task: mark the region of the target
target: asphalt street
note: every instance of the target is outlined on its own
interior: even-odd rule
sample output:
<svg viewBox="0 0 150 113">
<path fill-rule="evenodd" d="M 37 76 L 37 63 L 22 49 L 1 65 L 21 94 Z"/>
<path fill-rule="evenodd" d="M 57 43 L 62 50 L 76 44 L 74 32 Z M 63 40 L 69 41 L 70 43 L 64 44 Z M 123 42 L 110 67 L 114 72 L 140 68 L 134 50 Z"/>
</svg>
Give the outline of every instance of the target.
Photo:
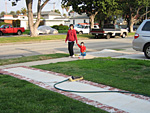
<svg viewBox="0 0 150 113">
<path fill-rule="evenodd" d="M 8 44 L 1 44 L 0 47 L 0 59 L 13 58 L 25 56 L 29 56 L 45 54 L 60 53 L 68 53 L 67 46 L 67 42 L 66 44 L 64 40 L 57 40 L 53 41 L 49 41 L 33 42 L 16 43 Z M 81 40 L 81 39 L 78 41 L 79 43 L 83 41 L 85 44 L 87 48 L 87 52 L 95 52 L 100 51 L 104 49 L 119 49 L 128 48 L 132 48 L 132 45 L 133 37 L 129 37 L 125 38 L 120 38 L 102 39 L 91 39 Z M 79 53 L 79 49 L 76 44 L 75 45 L 74 49 L 75 53 Z M 132 50 L 135 52 L 137 51 Z"/>
</svg>

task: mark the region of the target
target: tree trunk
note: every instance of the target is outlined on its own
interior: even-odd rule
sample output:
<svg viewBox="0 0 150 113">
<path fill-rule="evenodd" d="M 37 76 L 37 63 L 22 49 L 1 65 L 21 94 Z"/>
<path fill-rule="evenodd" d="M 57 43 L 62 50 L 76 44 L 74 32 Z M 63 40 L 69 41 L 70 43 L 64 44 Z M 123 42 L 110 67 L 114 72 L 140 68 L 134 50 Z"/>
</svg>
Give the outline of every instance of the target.
<svg viewBox="0 0 150 113">
<path fill-rule="evenodd" d="M 41 11 L 46 4 L 47 4 L 49 0 L 45 0 L 43 4 L 41 6 L 41 0 L 38 0 L 37 15 L 37 19 L 35 23 L 32 21 L 34 21 L 33 18 L 33 13 L 32 8 L 33 4 L 33 0 L 26 0 L 26 4 L 28 11 L 28 22 L 30 30 L 30 35 L 31 37 L 38 36 L 37 29 L 40 23 Z"/>
<path fill-rule="evenodd" d="M 135 17 L 131 16 L 129 24 L 129 31 L 132 32 L 133 32 L 134 19 L 134 18 Z"/>
<path fill-rule="evenodd" d="M 33 19 L 33 14 L 32 10 L 33 0 L 26 0 L 26 3 L 28 11 L 28 21 L 30 32 L 30 36 L 32 37 L 37 36 L 37 29 L 35 29 Z"/>
<path fill-rule="evenodd" d="M 95 14 L 92 14 L 90 17 L 90 27 L 91 29 L 94 28 L 94 22 Z"/>
</svg>

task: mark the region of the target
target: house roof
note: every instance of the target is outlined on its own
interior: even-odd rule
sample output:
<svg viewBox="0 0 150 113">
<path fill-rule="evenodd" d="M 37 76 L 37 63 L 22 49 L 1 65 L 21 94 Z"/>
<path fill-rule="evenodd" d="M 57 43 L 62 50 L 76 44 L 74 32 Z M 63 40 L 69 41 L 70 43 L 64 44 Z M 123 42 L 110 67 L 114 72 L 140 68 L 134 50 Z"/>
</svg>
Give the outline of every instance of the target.
<svg viewBox="0 0 150 113">
<path fill-rule="evenodd" d="M 88 14 L 81 14 L 83 15 L 74 16 L 76 17 L 72 17 L 69 19 L 88 19 L 90 18 L 86 15 Z"/>
<path fill-rule="evenodd" d="M 61 14 L 51 11 L 43 11 L 42 10 L 41 15 L 50 15 L 57 16 L 61 16 Z M 37 15 L 37 13 L 34 13 L 34 15 Z"/>
</svg>

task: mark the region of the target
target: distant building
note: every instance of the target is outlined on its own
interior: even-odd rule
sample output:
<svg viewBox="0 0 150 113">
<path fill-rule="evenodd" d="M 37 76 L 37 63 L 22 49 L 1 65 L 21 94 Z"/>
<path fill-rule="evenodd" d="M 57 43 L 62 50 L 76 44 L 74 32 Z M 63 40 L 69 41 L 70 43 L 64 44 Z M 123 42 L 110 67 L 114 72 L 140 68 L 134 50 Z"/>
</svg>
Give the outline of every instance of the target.
<svg viewBox="0 0 150 113">
<path fill-rule="evenodd" d="M 1 20 L 2 21 L 6 23 L 12 24 L 13 26 L 18 27 L 24 27 L 26 30 L 28 27 L 28 19 L 27 15 L 5 15 L 0 18 Z"/>
<path fill-rule="evenodd" d="M 64 18 L 66 17 L 61 16 L 61 14 L 51 11 L 45 11 L 41 12 L 41 19 L 43 22 L 42 21 L 43 25 L 50 26 L 63 24 L 61 25 L 67 25 L 67 23 L 69 20 L 69 18 Z M 34 18 L 37 18 L 37 14 L 35 12 L 34 14 Z"/>
<path fill-rule="evenodd" d="M 41 20 L 40 25 L 43 25 L 50 26 L 63 24 L 61 25 L 69 25 L 70 23 L 69 18 L 62 17 L 61 14 L 50 11 L 43 11 L 41 14 Z M 27 15 L 15 15 L 17 16 L 9 15 L 4 15 L 4 16 L 0 18 L 0 20 L 6 23 L 12 24 L 13 26 L 18 27 L 24 27 L 26 29 L 30 28 L 28 26 L 28 19 Z M 33 15 L 35 19 L 33 21 L 35 22 L 37 17 L 35 12 L 34 15 Z"/>
<path fill-rule="evenodd" d="M 89 23 L 89 16 L 88 18 L 87 14 L 83 13 L 82 15 L 77 14 L 79 13 L 73 12 L 71 13 L 70 14 L 70 24 L 75 24 L 73 25 L 80 23 Z"/>
</svg>

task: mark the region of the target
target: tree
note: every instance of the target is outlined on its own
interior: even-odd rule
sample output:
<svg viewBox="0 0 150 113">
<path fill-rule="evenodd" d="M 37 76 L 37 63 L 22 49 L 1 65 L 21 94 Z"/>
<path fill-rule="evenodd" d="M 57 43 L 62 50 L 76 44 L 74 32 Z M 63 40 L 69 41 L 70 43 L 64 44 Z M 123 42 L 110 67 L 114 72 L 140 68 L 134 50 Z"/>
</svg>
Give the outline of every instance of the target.
<svg viewBox="0 0 150 113">
<path fill-rule="evenodd" d="M 19 11 L 18 9 L 16 12 L 17 15 L 20 15 L 21 13 L 20 9 Z"/>
<path fill-rule="evenodd" d="M 65 17 L 67 17 L 67 15 L 65 14 L 62 15 Z"/>
<path fill-rule="evenodd" d="M 37 29 L 40 23 L 41 13 L 41 12 L 43 8 L 50 0 L 38 0 L 37 7 L 37 17 L 35 23 L 33 20 L 33 14 L 32 7 L 33 9 L 32 5 L 33 7 L 33 2 L 35 2 L 35 0 L 25 0 L 27 8 L 28 20 L 28 22 L 30 30 L 30 35 L 31 37 L 39 35 L 37 33 Z M 13 0 L 11 1 L 16 1 L 16 5 L 18 1 L 19 0 Z"/>
<path fill-rule="evenodd" d="M 112 9 L 117 6 L 117 4 L 116 0 L 75 0 L 77 1 L 71 0 L 62 0 L 62 4 L 66 6 L 72 6 L 73 10 L 78 13 L 80 14 L 85 13 L 89 16 L 90 20 L 90 24 L 91 28 L 94 28 L 94 20 L 95 16 L 99 13 L 97 12 L 103 12 L 105 14 L 107 11 L 108 6 L 111 10 Z"/>
<path fill-rule="evenodd" d="M 63 5 L 61 5 L 62 10 L 62 14 L 64 14 L 64 10 L 65 6 Z"/>
<path fill-rule="evenodd" d="M 120 10 L 121 8 L 123 12 L 126 19 L 127 19 L 128 25 L 130 32 L 133 32 L 133 25 L 136 23 L 146 15 L 146 14 L 150 12 L 150 11 L 147 11 L 147 13 L 145 11 L 143 12 L 142 10 L 145 10 L 146 6 L 150 5 L 148 4 L 150 1 L 150 0 L 120 0 L 119 5 L 120 3 Z"/>
<path fill-rule="evenodd" d="M 49 0 L 42 1 L 44 2 L 42 4 L 41 0 L 38 0 L 37 9 L 37 18 L 35 24 L 33 21 L 33 11 L 32 10 L 33 0 L 26 0 L 26 4 L 28 11 L 28 21 L 30 29 L 30 35 L 33 36 L 37 36 L 37 29 L 40 23 L 41 11 L 46 4 L 47 4 Z"/>
<path fill-rule="evenodd" d="M 57 9 L 56 11 L 56 8 L 54 12 L 57 13 L 61 14 L 59 13 L 61 12 Z"/>
<path fill-rule="evenodd" d="M 12 11 L 8 14 L 13 15 L 17 14 L 13 11 Z"/>
<path fill-rule="evenodd" d="M 111 22 L 116 23 L 116 19 L 122 17 L 123 12 L 121 12 L 123 11 L 116 8 L 113 10 L 108 8 L 107 11 L 107 13 L 100 12 L 96 15 L 95 20 L 96 21 L 98 22 L 101 27 L 103 27 L 103 25 Z"/>
<path fill-rule="evenodd" d="M 68 12 L 70 8 L 70 6 L 66 6 L 65 9 L 67 12 L 67 16 L 68 14 Z"/>
<path fill-rule="evenodd" d="M 27 13 L 27 12 L 26 8 L 21 8 L 21 14 L 26 15 Z"/>
<path fill-rule="evenodd" d="M 3 10 L 1 13 L 1 15 L 5 15 L 6 14 Z"/>
</svg>

